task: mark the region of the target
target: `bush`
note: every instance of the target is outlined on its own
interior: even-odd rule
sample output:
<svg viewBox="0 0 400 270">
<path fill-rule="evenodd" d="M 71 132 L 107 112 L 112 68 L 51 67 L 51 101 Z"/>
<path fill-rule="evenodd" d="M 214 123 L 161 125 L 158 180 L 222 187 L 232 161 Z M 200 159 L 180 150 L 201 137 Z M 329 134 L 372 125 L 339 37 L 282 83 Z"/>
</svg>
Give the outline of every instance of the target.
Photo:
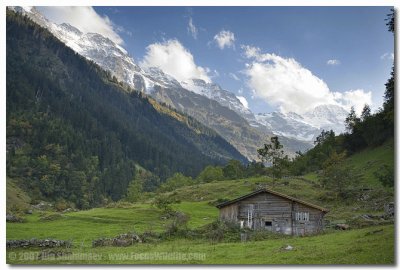
<svg viewBox="0 0 400 270">
<path fill-rule="evenodd" d="M 55 205 L 54 206 L 57 211 L 61 212 L 69 208 L 69 206 L 67 202 L 63 199 L 59 200 L 55 203 Z"/>
<path fill-rule="evenodd" d="M 200 230 L 207 239 L 213 242 L 219 242 L 224 241 L 229 242 L 240 241 L 240 234 L 241 230 L 238 224 L 236 223 L 219 220 L 217 220 L 212 223 L 205 226 Z"/>
<path fill-rule="evenodd" d="M 189 220 L 189 216 L 182 212 L 175 212 L 173 216 L 173 219 L 171 223 L 167 224 L 165 234 L 165 236 L 169 237 L 172 236 L 186 236 L 188 231 L 187 224 Z"/>
<path fill-rule="evenodd" d="M 155 243 L 160 241 L 161 239 L 161 235 L 152 231 L 146 231 L 140 236 L 143 243 Z"/>
<path fill-rule="evenodd" d="M 175 173 L 174 175 L 166 180 L 166 182 L 161 185 L 158 190 L 160 192 L 165 192 L 172 191 L 178 188 L 185 186 L 193 185 L 194 183 L 193 179 L 184 175 L 181 173 Z"/>
<path fill-rule="evenodd" d="M 117 202 L 112 202 L 106 205 L 105 207 L 108 208 L 125 208 L 123 209 L 130 208 L 131 208 L 135 205 L 129 202 L 123 201 L 119 201 Z"/>
<path fill-rule="evenodd" d="M 171 204 L 176 203 L 180 203 L 180 201 L 175 199 L 170 196 L 164 195 L 159 195 L 154 199 L 153 204 L 155 207 L 163 211 L 163 213 L 168 214 L 173 213 L 173 208 L 172 210 Z"/>
<path fill-rule="evenodd" d="M 223 180 L 225 179 L 222 167 L 216 166 L 208 166 L 197 176 L 197 180 L 201 182 L 209 182 Z"/>
<path fill-rule="evenodd" d="M 394 185 L 394 168 L 387 165 L 384 165 L 380 167 L 378 171 L 374 172 L 374 176 L 381 182 L 383 186 L 388 187 L 393 187 Z"/>
<path fill-rule="evenodd" d="M 46 213 L 42 214 L 39 220 L 42 221 L 52 221 L 57 220 L 63 218 L 63 215 L 62 215 L 58 213 Z"/>
</svg>

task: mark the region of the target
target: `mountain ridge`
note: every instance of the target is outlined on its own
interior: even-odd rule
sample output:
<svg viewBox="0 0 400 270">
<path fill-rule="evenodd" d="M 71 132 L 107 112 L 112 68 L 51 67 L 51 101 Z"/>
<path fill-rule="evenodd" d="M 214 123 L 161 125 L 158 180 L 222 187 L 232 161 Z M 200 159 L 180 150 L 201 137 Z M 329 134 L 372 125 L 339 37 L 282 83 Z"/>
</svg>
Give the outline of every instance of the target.
<svg viewBox="0 0 400 270">
<path fill-rule="evenodd" d="M 134 178 L 136 172 L 135 163 L 154 173 L 154 177 L 144 183 L 144 188 L 150 190 L 176 172 L 181 172 L 195 177 L 205 166 L 212 164 L 223 164 L 232 158 L 246 163 L 246 159 L 236 149 L 213 130 L 203 125 L 191 117 L 157 103 L 151 98 L 139 92 L 128 89 L 96 64 L 77 54 L 44 28 L 40 27 L 29 19 L 7 10 L 7 141 L 7 174 L 14 179 L 19 179 L 21 186 L 34 193 L 34 199 L 49 198 L 54 200 L 63 198 L 73 202 L 83 208 L 100 204 L 109 197 L 113 200 L 121 199 L 125 195 L 128 185 Z"/>
<path fill-rule="evenodd" d="M 317 118 L 322 114 L 314 114 L 303 115 L 304 121 L 294 117 L 292 113 L 278 115 L 276 111 L 270 117 L 255 115 L 241 103 L 239 99 L 230 91 L 223 89 L 220 85 L 199 79 L 191 79 L 180 83 L 174 78 L 156 67 L 143 68 L 129 55 L 127 51 L 107 38 L 95 33 L 88 33 L 84 34 L 74 27 L 68 24 L 59 24 L 51 23 L 34 8 L 30 8 L 29 12 L 24 9 L 19 8 L 35 21 L 47 28 L 58 38 L 78 53 L 100 65 L 104 69 L 109 71 L 120 80 L 137 90 L 145 93 L 153 97 L 159 102 L 166 104 L 193 117 L 205 125 L 214 129 L 250 160 L 258 160 L 257 149 L 273 135 L 277 135 L 289 143 L 285 145 L 285 151 L 291 155 L 299 150 L 303 151 L 312 147 L 313 139 L 318 136 L 322 129 L 333 129 L 339 133 L 344 130 L 343 120 L 341 123 L 325 119 Z M 219 113 L 224 110 L 217 105 L 213 105 L 208 101 L 198 102 L 202 98 L 197 97 L 190 92 L 218 102 L 222 106 L 236 113 L 236 121 L 227 119 Z M 243 134 L 239 134 L 238 128 L 244 129 Z M 206 109 L 211 112 L 204 117 Z M 243 120 L 248 122 L 244 125 Z M 209 120 L 210 116 L 215 118 Z M 177 95 L 177 91 L 182 92 Z M 204 107 L 199 109 L 199 105 Z"/>
</svg>

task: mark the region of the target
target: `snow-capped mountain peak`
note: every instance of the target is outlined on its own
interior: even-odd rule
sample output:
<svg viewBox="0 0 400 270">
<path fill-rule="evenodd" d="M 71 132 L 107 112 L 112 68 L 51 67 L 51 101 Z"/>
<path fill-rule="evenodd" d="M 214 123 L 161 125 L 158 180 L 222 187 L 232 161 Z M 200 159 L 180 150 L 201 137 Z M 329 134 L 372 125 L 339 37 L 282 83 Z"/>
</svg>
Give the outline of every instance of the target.
<svg viewBox="0 0 400 270">
<path fill-rule="evenodd" d="M 254 115 L 249 109 L 245 107 L 242 103 L 232 92 L 225 90 L 219 85 L 215 83 L 209 83 L 201 79 L 192 79 L 181 83 L 183 87 L 195 93 L 205 96 L 210 99 L 216 100 L 222 105 L 236 112 L 240 115 L 242 115 L 245 119 L 250 120 L 254 120 Z"/>
<path fill-rule="evenodd" d="M 266 114 L 260 114 L 256 116 L 243 104 L 235 94 L 224 89 L 218 84 L 194 78 L 186 81 L 180 82 L 157 67 L 149 67 L 143 68 L 137 64 L 124 48 L 98 33 L 85 33 L 72 25 L 66 23 L 58 24 L 49 21 L 33 7 L 29 8 L 12 7 L 15 11 L 23 13 L 40 25 L 46 28 L 65 44 L 79 54 L 93 61 L 123 82 L 135 89 L 151 95 L 161 102 L 165 102 L 178 108 L 185 112 L 189 112 L 194 116 L 198 116 L 198 104 L 204 104 L 208 102 L 198 102 L 197 94 L 216 101 L 221 105 L 235 112 L 244 121 L 264 135 L 273 133 L 290 138 L 310 142 L 320 133 L 322 128 L 327 129 L 333 129 L 337 132 L 344 130 L 343 122 L 347 113 L 341 107 L 333 105 L 322 105 L 307 113 L 300 115 L 292 112 L 284 113 L 277 112 Z M 243 150 L 246 143 L 256 137 L 249 138 L 245 133 L 243 140 L 234 130 L 235 141 Z M 215 119 L 206 120 L 215 125 L 219 120 Z M 225 132 L 225 126 L 212 126 Z M 220 112 L 224 110 L 220 109 L 214 113 Z M 213 110 L 212 106 L 206 108 Z M 161 91 L 169 89 L 173 91 Z M 195 106 L 188 108 L 184 106 Z"/>
<path fill-rule="evenodd" d="M 277 112 L 258 114 L 256 116 L 257 122 L 273 131 L 275 134 L 304 141 L 312 141 L 320 134 L 322 130 L 333 130 L 337 135 L 345 131 L 344 121 L 348 112 L 340 106 L 336 105 L 320 105 L 302 115 L 292 112 L 285 113 Z"/>
</svg>

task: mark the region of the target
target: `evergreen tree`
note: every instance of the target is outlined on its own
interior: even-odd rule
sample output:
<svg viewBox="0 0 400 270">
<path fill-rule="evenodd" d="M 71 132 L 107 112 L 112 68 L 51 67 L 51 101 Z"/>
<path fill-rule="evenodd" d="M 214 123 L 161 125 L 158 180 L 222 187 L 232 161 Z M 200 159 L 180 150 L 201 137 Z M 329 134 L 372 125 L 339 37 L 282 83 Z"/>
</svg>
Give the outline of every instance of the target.
<svg viewBox="0 0 400 270">
<path fill-rule="evenodd" d="M 282 174 L 284 169 L 287 164 L 288 159 L 287 155 L 285 155 L 283 150 L 283 146 L 279 141 L 278 137 L 277 136 L 273 136 L 270 140 L 270 144 L 264 144 L 264 147 L 257 150 L 258 153 L 261 159 L 265 162 L 271 163 L 272 165 L 273 186 L 274 188 L 276 180 L 282 177 Z"/>
</svg>

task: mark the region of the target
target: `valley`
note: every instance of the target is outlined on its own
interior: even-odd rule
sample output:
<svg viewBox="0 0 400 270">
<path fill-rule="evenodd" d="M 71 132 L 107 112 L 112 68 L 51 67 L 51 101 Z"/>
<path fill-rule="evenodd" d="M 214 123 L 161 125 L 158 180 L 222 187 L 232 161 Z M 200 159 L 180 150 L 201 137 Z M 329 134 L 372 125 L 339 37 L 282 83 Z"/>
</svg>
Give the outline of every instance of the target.
<svg viewBox="0 0 400 270">
<path fill-rule="evenodd" d="M 172 48 L 178 48 L 185 57 L 194 63 L 192 54 L 176 39 L 152 44 L 145 48 L 147 55 L 140 61 L 132 56 L 115 36 L 82 30 L 66 22 L 54 22 L 45 17 L 39 7 L 8 7 L 6 18 L 6 88 L 6 263 L 12 264 L 224 264 L 387 265 L 395 265 L 396 165 L 396 145 L 394 115 L 394 67 L 384 86 L 385 92 L 381 106 L 375 112 L 361 97 L 364 91 L 331 92 L 325 83 L 293 59 L 262 52 L 260 48 L 241 45 L 244 54 L 239 62 L 248 61 L 241 73 L 249 77 L 247 82 L 252 100 L 261 86 L 269 85 L 276 77 L 276 68 L 283 81 L 263 97 L 277 98 L 273 92 L 285 91 L 288 81 L 296 78 L 300 83 L 287 91 L 294 91 L 289 102 L 280 104 L 287 93 L 267 104 L 276 106 L 276 111 L 254 114 L 242 92 L 235 93 L 215 82 L 219 72 L 197 66 L 193 68 L 198 77 L 172 76 L 165 65 L 153 66 L 148 54 L 162 46 L 162 55 Z M 219 42 L 216 34 L 213 40 L 218 50 L 231 49 L 235 54 L 236 46 Z M 309 84 L 322 92 L 315 91 L 297 102 L 296 95 L 309 92 Z M 252 77 L 253 68 L 268 76 Z M 222 31 L 224 38 L 234 39 L 233 33 Z M 241 80 L 233 73 L 222 75 L 237 81 Z M 350 96 L 357 106 L 346 106 Z M 388 24 L 395 22 L 393 12 Z M 176 69 L 186 72 L 182 66 L 177 65 Z M 164 54 L 168 66 L 172 61 Z M 229 208 L 224 215 L 221 207 Z"/>
</svg>

